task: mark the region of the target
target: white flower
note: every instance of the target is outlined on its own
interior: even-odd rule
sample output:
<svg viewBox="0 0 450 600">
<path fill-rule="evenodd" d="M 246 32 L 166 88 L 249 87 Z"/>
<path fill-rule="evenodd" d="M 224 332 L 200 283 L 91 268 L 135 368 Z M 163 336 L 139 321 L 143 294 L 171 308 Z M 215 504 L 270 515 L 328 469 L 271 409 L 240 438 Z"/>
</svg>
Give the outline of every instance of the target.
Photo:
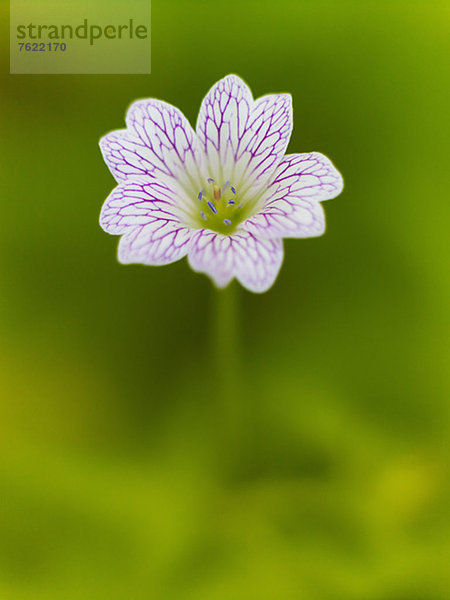
<svg viewBox="0 0 450 600">
<path fill-rule="evenodd" d="M 321 235 L 325 229 L 324 213 L 320 202 L 339 195 L 343 186 L 342 178 L 328 158 L 318 153 L 284 155 L 293 125 L 291 95 L 273 94 L 254 100 L 248 86 L 238 76 L 230 75 L 215 84 L 202 101 L 195 132 L 178 108 L 160 100 L 150 99 L 135 101 L 127 112 L 126 129 L 111 132 L 101 139 L 100 144 L 105 161 L 119 184 L 106 200 L 101 211 L 100 224 L 108 233 L 121 235 L 118 256 L 120 263 L 167 264 L 188 256 L 190 266 L 196 271 L 208 274 L 219 287 L 224 287 L 235 277 L 252 292 L 264 292 L 274 283 L 283 259 L 283 237 L 305 238 Z"/>
</svg>

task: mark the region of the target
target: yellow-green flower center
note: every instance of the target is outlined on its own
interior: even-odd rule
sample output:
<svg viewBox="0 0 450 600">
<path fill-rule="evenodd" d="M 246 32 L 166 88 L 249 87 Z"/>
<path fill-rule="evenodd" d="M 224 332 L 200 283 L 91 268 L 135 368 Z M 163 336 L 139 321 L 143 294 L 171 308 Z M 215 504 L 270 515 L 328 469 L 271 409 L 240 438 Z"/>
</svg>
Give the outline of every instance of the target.
<svg viewBox="0 0 450 600">
<path fill-rule="evenodd" d="M 205 186 L 200 191 L 198 195 L 198 225 L 203 228 L 207 228 L 222 234 L 230 234 L 234 232 L 238 224 L 242 222 L 247 216 L 245 208 L 238 198 L 238 191 L 228 180 L 223 186 L 219 186 L 214 180 L 210 178 Z"/>
</svg>

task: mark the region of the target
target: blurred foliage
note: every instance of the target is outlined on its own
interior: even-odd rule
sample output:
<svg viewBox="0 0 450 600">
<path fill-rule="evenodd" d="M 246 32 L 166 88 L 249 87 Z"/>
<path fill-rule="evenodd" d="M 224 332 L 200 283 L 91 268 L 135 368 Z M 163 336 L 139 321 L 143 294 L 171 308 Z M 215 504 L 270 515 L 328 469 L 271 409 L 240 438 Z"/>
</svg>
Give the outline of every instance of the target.
<svg viewBox="0 0 450 600">
<path fill-rule="evenodd" d="M 186 600 L 444 600 L 448 598 L 448 476 L 449 321 L 448 198 L 449 3 L 389 0 L 244 0 L 154 0 L 152 8 L 152 76 L 8 76 L 7 2 L 3 3 L 1 102 L 2 213 L 1 226 L 0 598 L 7 600 L 181 599 Z M 108 237 L 98 226 L 99 208 L 114 184 L 97 148 L 99 136 L 122 126 L 126 106 L 137 97 L 160 97 L 180 107 L 193 123 L 202 97 L 216 80 L 232 71 L 247 80 L 256 96 L 280 90 L 293 93 L 295 125 L 289 152 L 317 150 L 329 155 L 346 177 L 344 194 L 326 204 L 328 231 L 322 239 L 285 242 L 286 261 L 274 288 L 262 297 L 238 289 L 240 383 L 234 393 L 223 394 L 224 375 L 213 360 L 217 293 L 206 278 L 192 273 L 184 261 L 162 269 L 118 265 L 115 259 L 116 237 Z"/>
</svg>

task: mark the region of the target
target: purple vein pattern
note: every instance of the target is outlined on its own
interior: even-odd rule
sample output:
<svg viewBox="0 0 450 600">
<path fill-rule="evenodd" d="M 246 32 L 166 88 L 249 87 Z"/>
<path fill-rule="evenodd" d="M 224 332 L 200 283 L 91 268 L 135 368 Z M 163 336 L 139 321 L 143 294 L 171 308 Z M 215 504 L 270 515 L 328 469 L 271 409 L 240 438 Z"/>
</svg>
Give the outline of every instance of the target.
<svg viewBox="0 0 450 600">
<path fill-rule="evenodd" d="M 178 109 L 163 101 L 152 99 L 135 101 L 127 111 L 126 129 L 111 132 L 101 139 L 100 145 L 104 158 L 118 184 L 103 204 L 99 222 L 106 232 L 120 236 L 118 258 L 121 263 L 168 264 L 187 256 L 193 270 L 208 274 L 220 288 L 225 287 L 234 278 L 252 292 L 263 292 L 272 287 L 283 261 L 283 237 L 303 238 L 318 236 L 325 231 L 325 219 L 321 202 L 336 196 L 343 190 L 342 178 L 329 159 L 319 153 L 285 155 L 293 125 L 291 95 L 273 94 L 254 100 L 248 86 L 237 75 L 230 75 L 215 83 L 202 102 L 195 131 Z"/>
</svg>

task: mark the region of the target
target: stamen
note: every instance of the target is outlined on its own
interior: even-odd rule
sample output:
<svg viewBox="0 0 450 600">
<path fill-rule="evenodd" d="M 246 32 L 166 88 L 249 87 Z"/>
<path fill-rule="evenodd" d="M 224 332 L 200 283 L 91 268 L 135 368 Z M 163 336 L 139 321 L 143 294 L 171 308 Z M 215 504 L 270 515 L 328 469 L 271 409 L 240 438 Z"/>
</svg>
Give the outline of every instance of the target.
<svg viewBox="0 0 450 600">
<path fill-rule="evenodd" d="M 215 206 L 211 201 L 207 201 L 207 203 L 209 207 L 214 214 L 218 214 L 216 213 L 218 212 L 216 207 Z"/>
<path fill-rule="evenodd" d="M 230 184 L 230 182 L 228 179 L 224 184 L 222 188 L 222 191 L 223 193 Z"/>
</svg>

